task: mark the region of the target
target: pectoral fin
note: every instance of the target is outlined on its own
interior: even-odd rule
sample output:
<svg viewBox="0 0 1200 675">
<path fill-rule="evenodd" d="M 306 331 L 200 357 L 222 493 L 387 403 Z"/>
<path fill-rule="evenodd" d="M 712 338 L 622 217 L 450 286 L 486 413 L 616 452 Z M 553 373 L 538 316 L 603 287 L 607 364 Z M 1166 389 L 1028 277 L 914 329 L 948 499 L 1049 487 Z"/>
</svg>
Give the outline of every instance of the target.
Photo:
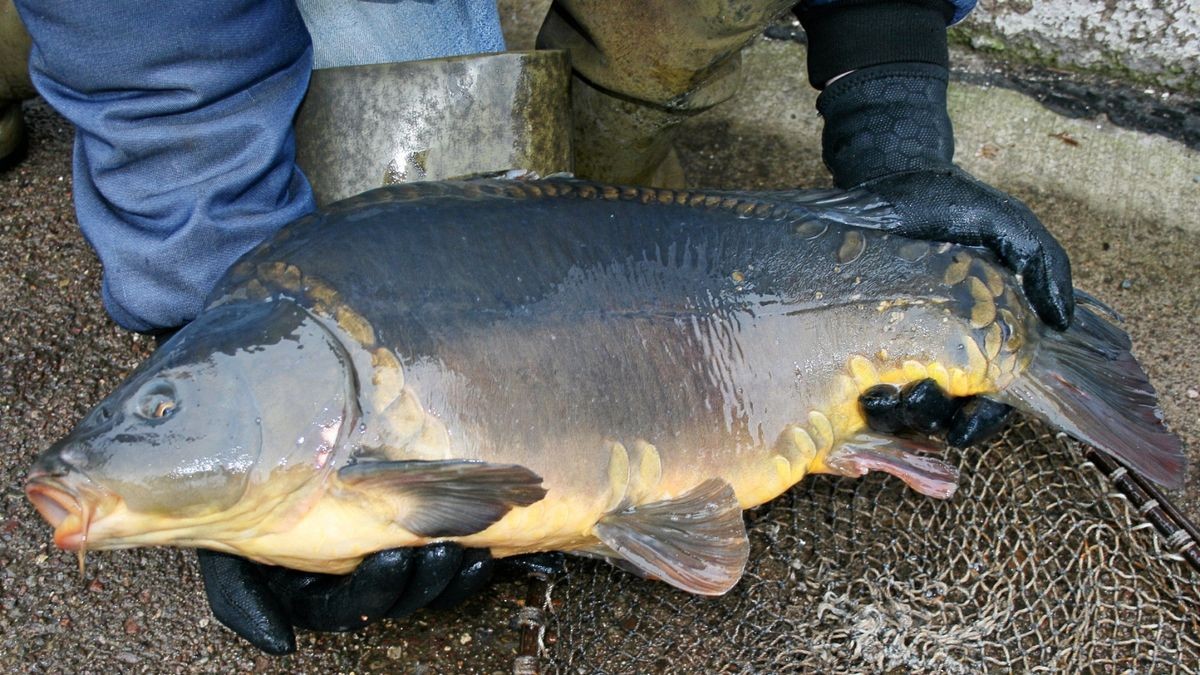
<svg viewBox="0 0 1200 675">
<path fill-rule="evenodd" d="M 916 442 L 898 438 L 863 433 L 856 436 L 831 452 L 824 462 L 827 472 L 845 476 L 860 477 L 872 470 L 882 471 L 899 478 L 916 491 L 932 497 L 946 499 L 953 495 L 957 487 L 959 472 L 956 468 L 936 458 L 916 454 L 912 451 L 931 449 Z"/>
<path fill-rule="evenodd" d="M 722 479 L 711 479 L 675 498 L 634 507 L 610 514 L 599 521 L 594 530 L 597 537 L 644 576 L 660 579 L 683 590 L 704 595 L 720 595 L 732 588 L 742 576 L 748 557 L 749 545 L 741 509 L 731 486 Z"/>
<path fill-rule="evenodd" d="M 364 461 L 344 467 L 337 472 L 343 486 L 367 495 L 389 497 L 397 504 L 395 521 L 414 534 L 426 537 L 464 536 L 486 529 L 516 506 L 527 506 L 541 500 L 547 491 L 541 487 L 542 478 L 523 466 L 459 460 L 439 461 Z"/>
</svg>

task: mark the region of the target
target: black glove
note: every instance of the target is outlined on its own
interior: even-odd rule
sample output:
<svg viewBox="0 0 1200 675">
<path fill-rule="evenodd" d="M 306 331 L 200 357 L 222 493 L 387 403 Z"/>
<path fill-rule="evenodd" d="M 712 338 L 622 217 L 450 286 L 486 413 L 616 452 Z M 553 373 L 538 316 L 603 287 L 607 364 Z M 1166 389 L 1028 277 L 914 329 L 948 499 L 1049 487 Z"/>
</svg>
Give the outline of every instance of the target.
<svg viewBox="0 0 1200 675">
<path fill-rule="evenodd" d="M 870 67 L 834 81 L 818 98 L 818 108 L 826 120 L 823 138 L 824 157 L 839 187 L 864 189 L 890 202 L 902 218 L 890 231 L 907 237 L 987 247 L 1021 277 L 1025 295 L 1044 322 L 1061 331 L 1069 325 L 1075 307 L 1069 260 L 1061 246 L 1023 203 L 975 179 L 952 163 L 953 139 L 945 104 L 947 70 L 930 64 L 904 63 Z"/>
<path fill-rule="evenodd" d="M 839 188 L 857 188 L 876 194 L 892 204 L 901 217 L 891 231 L 907 237 L 986 247 L 1022 278 L 1025 295 L 1042 320 L 1059 331 L 1068 328 L 1075 306 L 1069 261 L 1063 249 L 1027 207 L 1019 201 L 979 181 L 953 164 L 954 140 L 946 103 L 948 53 L 944 27 L 953 17 L 954 7 L 942 0 L 867 0 L 803 8 L 797 11 L 810 39 L 809 70 L 813 84 L 824 89 L 816 105 L 824 119 L 823 156 Z"/>
<path fill-rule="evenodd" d="M 986 246 L 1022 276 L 1025 294 L 1043 321 L 1060 330 L 1068 326 L 1074 306 L 1069 264 L 1065 252 L 1024 204 L 976 180 L 951 163 L 954 142 L 945 108 L 946 70 L 936 65 L 909 63 L 870 67 L 833 82 L 818 99 L 818 108 L 826 118 L 823 153 L 839 187 L 865 189 L 887 199 L 903 217 L 892 231 L 907 237 Z M 963 446 L 979 443 L 1002 428 L 1012 409 L 1007 405 L 982 398 L 949 399 L 930 379 L 899 390 L 885 385 L 862 394 L 859 401 L 873 429 L 883 432 L 916 431 L 931 433 L 945 431 L 949 444 Z"/>
<path fill-rule="evenodd" d="M 945 433 L 946 441 L 955 447 L 964 447 L 977 444 L 987 440 L 1003 428 L 1013 410 L 1010 406 L 979 396 L 951 398 L 931 379 L 924 379 L 901 387 L 885 384 L 875 385 L 860 396 L 860 407 L 871 429 L 889 434 L 913 431 L 928 434 Z"/>
<path fill-rule="evenodd" d="M 947 24 L 956 19 L 954 6 L 944 0 L 858 0 L 840 3 L 801 5 L 796 11 L 809 39 L 808 69 L 811 82 L 823 91 L 816 106 L 824 119 L 823 156 L 839 188 L 867 190 L 892 204 L 901 217 L 891 231 L 912 238 L 985 246 L 1021 277 L 1026 297 L 1042 320 L 1059 331 L 1067 328 L 1073 315 L 1074 299 L 1069 260 L 1060 245 L 1023 203 L 977 180 L 953 164 L 954 138 L 945 102 L 948 76 Z M 859 402 L 872 429 L 887 433 L 945 431 L 949 444 L 963 446 L 981 442 L 1002 428 L 1011 412 L 1010 406 L 980 397 L 950 399 L 931 379 L 899 388 L 882 385 L 864 393 Z"/>
<path fill-rule="evenodd" d="M 354 572 L 346 575 L 315 574 L 255 563 L 234 555 L 203 550 L 197 551 L 208 599 L 215 618 L 264 652 L 277 655 L 295 652 L 294 627 L 323 631 L 352 631 L 384 618 L 403 618 L 422 608 L 439 609 L 453 607 L 485 587 L 499 564 L 520 570 L 551 574 L 561 570 L 561 554 L 539 554 L 495 561 L 486 549 L 465 549 L 453 543 L 441 543 L 422 547 L 385 550 L 366 557 Z"/>
</svg>

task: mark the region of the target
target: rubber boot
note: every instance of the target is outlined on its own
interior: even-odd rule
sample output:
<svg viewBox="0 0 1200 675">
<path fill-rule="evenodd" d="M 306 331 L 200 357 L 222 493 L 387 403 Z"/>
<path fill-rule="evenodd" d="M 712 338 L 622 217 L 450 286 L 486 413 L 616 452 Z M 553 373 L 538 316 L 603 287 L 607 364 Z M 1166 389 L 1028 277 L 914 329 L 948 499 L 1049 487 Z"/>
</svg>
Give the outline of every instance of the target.
<svg viewBox="0 0 1200 675">
<path fill-rule="evenodd" d="M 0 170 L 18 161 L 24 152 L 26 140 L 25 130 L 20 102 L 36 95 L 28 71 L 28 61 L 31 42 L 11 0 L 0 0 Z"/>
<path fill-rule="evenodd" d="M 795 0 L 658 0 L 652 2 L 601 0 L 555 0 L 539 34 L 538 47 L 568 50 L 575 76 L 572 83 L 573 121 L 576 175 L 606 182 L 682 187 L 683 173 L 671 148 L 675 132 L 684 120 L 734 96 L 740 83 L 740 51 L 792 5 Z"/>
<path fill-rule="evenodd" d="M 0 170 L 4 170 L 16 164 L 24 156 L 26 145 L 26 136 L 20 102 L 0 103 Z"/>
</svg>

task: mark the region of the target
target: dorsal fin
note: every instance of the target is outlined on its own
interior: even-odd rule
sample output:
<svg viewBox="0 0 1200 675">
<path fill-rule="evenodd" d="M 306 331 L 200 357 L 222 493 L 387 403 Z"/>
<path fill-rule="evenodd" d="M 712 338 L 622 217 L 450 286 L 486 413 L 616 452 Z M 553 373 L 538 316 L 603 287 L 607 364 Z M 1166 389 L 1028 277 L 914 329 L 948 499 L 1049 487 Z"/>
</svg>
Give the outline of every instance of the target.
<svg viewBox="0 0 1200 675">
<path fill-rule="evenodd" d="M 633 507 L 605 516 L 594 528 L 596 536 L 643 575 L 660 579 L 683 590 L 704 595 L 720 595 L 732 588 L 742 576 L 748 558 L 749 546 L 741 508 L 729 483 L 720 479 L 711 479 L 675 498 Z"/>
</svg>

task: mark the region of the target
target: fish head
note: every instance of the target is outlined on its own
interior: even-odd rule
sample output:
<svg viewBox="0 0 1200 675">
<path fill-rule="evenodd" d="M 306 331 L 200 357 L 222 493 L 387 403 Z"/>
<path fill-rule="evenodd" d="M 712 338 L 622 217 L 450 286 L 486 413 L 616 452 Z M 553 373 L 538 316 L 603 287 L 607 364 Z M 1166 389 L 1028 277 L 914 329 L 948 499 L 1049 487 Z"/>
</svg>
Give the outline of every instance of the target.
<svg viewBox="0 0 1200 675">
<path fill-rule="evenodd" d="M 25 493 L 54 529 L 58 547 L 74 550 L 168 544 L 221 546 L 267 523 L 327 471 L 334 448 L 355 420 L 354 379 L 340 344 L 317 319 L 291 301 L 227 304 L 208 310 L 169 340 L 72 430 L 37 459 L 29 475 Z"/>
</svg>

